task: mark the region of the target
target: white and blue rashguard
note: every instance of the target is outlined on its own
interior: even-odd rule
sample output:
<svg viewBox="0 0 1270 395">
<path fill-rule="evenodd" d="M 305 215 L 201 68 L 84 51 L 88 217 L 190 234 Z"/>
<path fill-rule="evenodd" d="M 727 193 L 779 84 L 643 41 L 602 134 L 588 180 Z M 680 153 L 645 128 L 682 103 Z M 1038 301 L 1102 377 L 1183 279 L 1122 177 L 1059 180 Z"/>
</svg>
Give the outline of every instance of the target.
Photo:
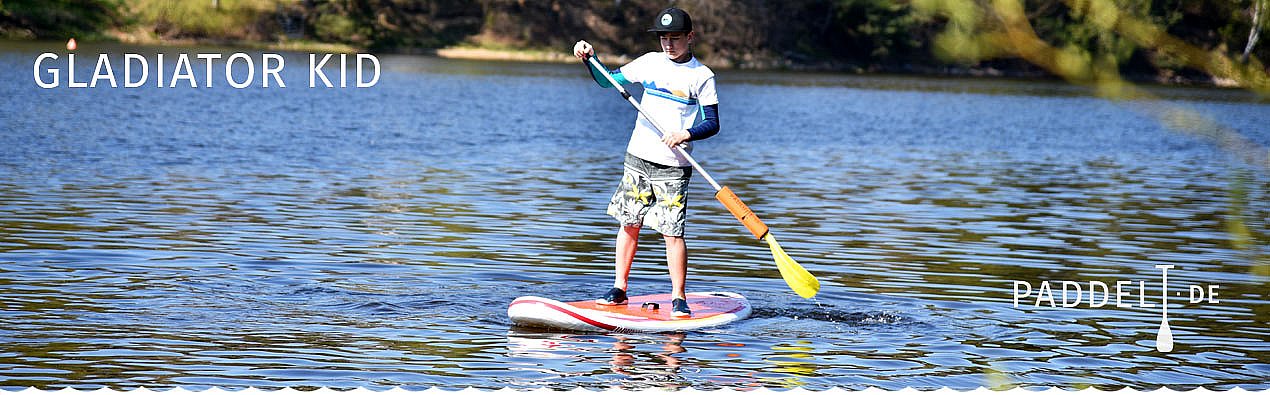
<svg viewBox="0 0 1270 395">
<path fill-rule="evenodd" d="M 718 133 L 720 127 L 714 73 L 694 57 L 683 63 L 674 62 L 660 52 L 650 52 L 610 73 L 619 84 L 640 83 L 645 89 L 640 101 L 642 108 L 662 126 L 679 130 L 687 130 L 690 135 L 689 142 L 708 138 Z M 652 124 L 641 113 L 637 118 L 627 149 L 628 153 L 648 161 L 668 166 L 687 167 L 690 163 L 661 142 Z M 586 61 L 593 78 L 601 87 L 612 88 L 611 84 Z M 684 150 L 690 153 L 693 146 L 688 142 Z"/>
</svg>

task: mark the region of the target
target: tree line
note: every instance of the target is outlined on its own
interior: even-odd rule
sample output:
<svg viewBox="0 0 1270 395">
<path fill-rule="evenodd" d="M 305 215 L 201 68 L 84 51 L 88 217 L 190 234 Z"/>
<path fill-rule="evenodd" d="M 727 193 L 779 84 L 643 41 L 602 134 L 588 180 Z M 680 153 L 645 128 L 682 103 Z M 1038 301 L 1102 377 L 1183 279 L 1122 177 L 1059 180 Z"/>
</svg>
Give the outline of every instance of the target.
<svg viewBox="0 0 1270 395">
<path fill-rule="evenodd" d="M 68 36 L 108 36 L 110 32 L 139 32 L 166 39 L 270 41 L 292 39 L 338 43 L 380 52 L 408 52 L 463 45 L 512 50 L 567 51 L 576 40 L 587 39 L 603 53 L 635 55 L 656 49 L 656 40 L 646 31 L 658 11 L 672 4 L 691 12 L 700 39 L 694 51 L 711 66 L 747 68 L 802 68 L 881 72 L 944 72 L 955 69 L 984 69 L 1026 74 L 1056 74 L 1024 56 L 1001 56 L 991 46 L 1006 45 L 988 39 L 994 25 L 1006 25 L 998 9 L 1016 6 L 1026 18 L 1026 28 L 1049 47 L 1074 51 L 1128 75 L 1160 79 L 1213 74 L 1187 60 L 1189 55 L 1136 38 L 1122 28 L 1126 20 L 1155 27 L 1158 32 L 1202 52 L 1234 59 L 1265 74 L 1262 64 L 1270 50 L 1257 42 L 1268 17 L 1267 0 L 851 0 L 476 0 L 0 0 L 0 34 L 12 38 L 64 38 Z"/>
</svg>

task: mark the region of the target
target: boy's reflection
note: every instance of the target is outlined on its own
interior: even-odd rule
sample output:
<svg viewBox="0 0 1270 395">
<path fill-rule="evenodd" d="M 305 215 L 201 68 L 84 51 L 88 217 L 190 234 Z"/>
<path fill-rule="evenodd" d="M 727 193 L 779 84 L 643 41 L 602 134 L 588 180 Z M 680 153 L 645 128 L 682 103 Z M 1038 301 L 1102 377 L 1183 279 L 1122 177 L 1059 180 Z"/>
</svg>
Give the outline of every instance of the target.
<svg viewBox="0 0 1270 395">
<path fill-rule="evenodd" d="M 613 346 L 612 350 L 617 351 L 613 356 L 610 363 L 612 372 L 630 376 L 644 376 L 652 374 L 677 374 L 682 363 L 681 359 L 674 355 L 687 351 L 682 345 L 686 336 L 681 333 L 664 334 L 664 339 L 660 341 L 663 352 L 652 354 L 650 360 L 661 360 L 661 366 L 668 369 L 657 369 L 660 367 L 652 367 L 654 371 L 648 371 L 648 366 L 636 366 L 638 359 L 635 354 L 636 345 L 637 341 L 620 335 L 616 336 L 617 341 Z M 655 370 L 664 370 L 659 372 Z"/>
</svg>

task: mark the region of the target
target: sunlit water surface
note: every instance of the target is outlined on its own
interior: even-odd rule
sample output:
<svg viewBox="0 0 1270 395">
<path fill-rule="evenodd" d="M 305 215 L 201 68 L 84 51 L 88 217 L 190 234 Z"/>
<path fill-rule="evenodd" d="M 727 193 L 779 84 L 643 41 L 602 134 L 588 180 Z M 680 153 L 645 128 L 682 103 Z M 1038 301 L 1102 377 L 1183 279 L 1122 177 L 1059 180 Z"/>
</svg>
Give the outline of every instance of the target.
<svg viewBox="0 0 1270 395">
<path fill-rule="evenodd" d="M 677 334 L 579 334 L 511 327 L 505 308 L 517 296 L 534 294 L 569 300 L 595 298 L 611 283 L 614 222 L 604 214 L 635 113 L 615 93 L 597 88 L 580 66 L 469 62 L 385 55 L 379 84 L 369 89 L 307 89 L 306 56 L 288 55 L 286 88 L 227 88 L 39 89 L 31 78 L 34 57 L 58 45 L 8 44 L 0 59 L 0 388 L 227 387 L 585 388 L 914 387 L 1044 386 L 1266 388 L 1270 371 L 1267 284 L 1270 274 L 1270 177 L 1204 138 L 1164 127 L 1151 115 L 1181 109 L 1216 121 L 1260 147 L 1270 143 L 1270 106 L 1240 91 L 1152 88 L 1161 100 L 1116 104 L 1059 83 L 718 71 L 723 132 L 697 146 L 696 155 L 717 178 L 737 191 L 773 229 L 787 251 L 820 279 L 823 288 L 815 300 L 800 300 L 783 283 L 764 245 L 751 239 L 697 178 L 689 198 L 690 290 L 728 290 L 748 295 L 755 316 L 729 326 Z M 1015 280 L 1060 287 L 1062 281 L 1132 282 L 1123 306 L 1054 308 L 1031 297 L 1013 305 Z M 634 293 L 668 292 L 660 239 L 646 231 L 632 279 Z M 1161 265 L 1170 263 L 1168 313 L 1176 348 L 1158 353 Z M 1191 286 L 1218 285 L 1218 304 L 1188 302 Z M 153 48 L 125 47 L 108 50 L 151 54 Z M 1138 281 L 1145 281 L 1147 306 L 1139 305 Z M 87 80 L 92 63 L 80 63 L 80 80 Z"/>
</svg>

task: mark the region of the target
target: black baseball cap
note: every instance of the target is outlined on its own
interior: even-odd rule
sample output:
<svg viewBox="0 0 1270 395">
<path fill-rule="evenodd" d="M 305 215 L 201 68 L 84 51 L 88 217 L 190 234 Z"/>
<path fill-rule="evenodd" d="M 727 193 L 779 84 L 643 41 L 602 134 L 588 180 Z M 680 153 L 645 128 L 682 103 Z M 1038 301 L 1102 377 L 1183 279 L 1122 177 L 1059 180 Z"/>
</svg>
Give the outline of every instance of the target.
<svg viewBox="0 0 1270 395">
<path fill-rule="evenodd" d="M 647 31 L 652 32 L 660 33 L 667 32 L 689 32 L 693 30 L 692 22 L 688 13 L 682 9 L 671 7 L 660 12 L 655 20 L 652 28 Z"/>
</svg>

